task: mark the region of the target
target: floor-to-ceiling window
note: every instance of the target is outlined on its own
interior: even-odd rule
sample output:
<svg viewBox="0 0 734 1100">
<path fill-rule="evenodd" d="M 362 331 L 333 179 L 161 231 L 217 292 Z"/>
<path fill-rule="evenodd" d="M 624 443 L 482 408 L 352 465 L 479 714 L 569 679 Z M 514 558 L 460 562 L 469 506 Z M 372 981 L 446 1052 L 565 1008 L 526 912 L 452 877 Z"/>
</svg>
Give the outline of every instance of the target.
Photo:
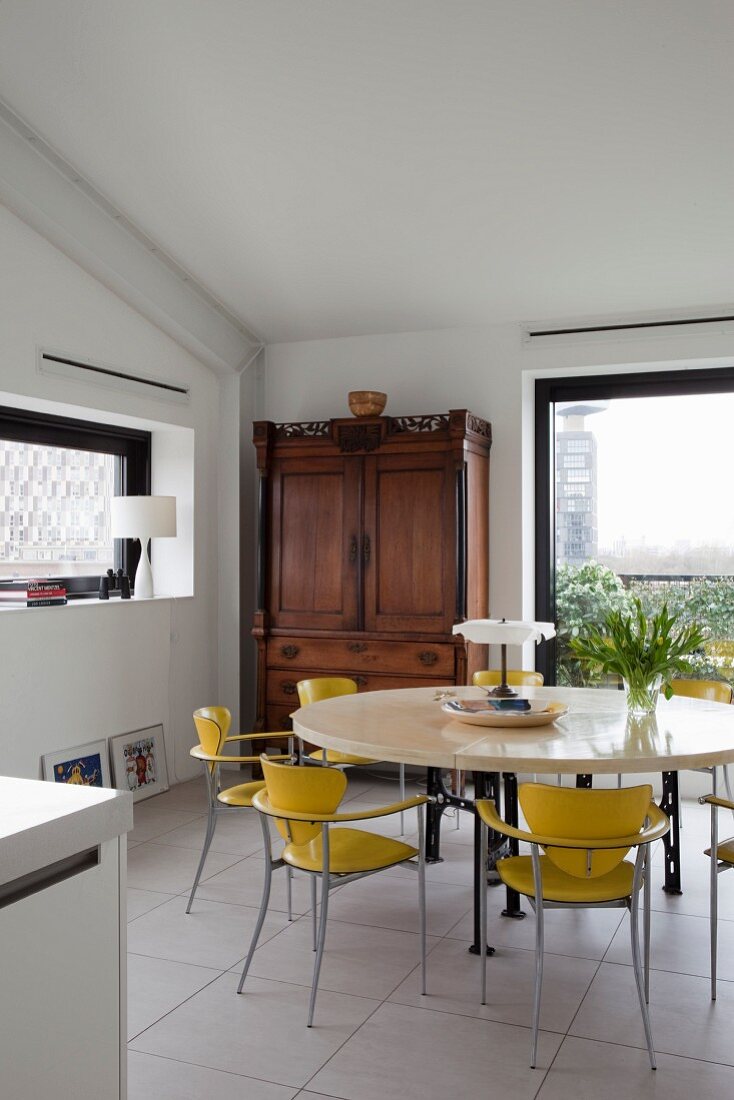
<svg viewBox="0 0 734 1100">
<path fill-rule="evenodd" d="M 609 610 L 628 608 L 637 596 L 647 611 L 657 610 L 664 602 L 684 619 L 698 621 L 706 630 L 707 642 L 693 660 L 696 676 L 734 681 L 734 512 L 728 501 L 734 477 L 734 370 L 684 371 L 598 377 L 539 380 L 536 384 L 536 583 L 538 617 L 557 622 L 557 640 L 542 649 L 539 665 L 549 683 L 589 684 L 589 672 L 572 658 L 567 642 L 589 622 L 600 625 Z"/>
</svg>

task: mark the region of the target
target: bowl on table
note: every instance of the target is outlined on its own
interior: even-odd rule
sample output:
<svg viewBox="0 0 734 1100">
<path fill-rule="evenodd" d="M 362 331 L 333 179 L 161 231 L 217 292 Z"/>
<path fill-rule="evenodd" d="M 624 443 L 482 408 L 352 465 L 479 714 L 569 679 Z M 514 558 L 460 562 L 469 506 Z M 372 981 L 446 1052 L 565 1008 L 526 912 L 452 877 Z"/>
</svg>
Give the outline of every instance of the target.
<svg viewBox="0 0 734 1100">
<path fill-rule="evenodd" d="M 568 713 L 568 706 L 558 702 L 545 702 L 534 700 L 527 700 L 529 707 L 525 710 L 496 707 L 491 700 L 462 699 L 453 699 L 442 703 L 442 710 L 452 718 L 468 724 L 509 729 L 536 727 L 551 724 Z"/>
</svg>

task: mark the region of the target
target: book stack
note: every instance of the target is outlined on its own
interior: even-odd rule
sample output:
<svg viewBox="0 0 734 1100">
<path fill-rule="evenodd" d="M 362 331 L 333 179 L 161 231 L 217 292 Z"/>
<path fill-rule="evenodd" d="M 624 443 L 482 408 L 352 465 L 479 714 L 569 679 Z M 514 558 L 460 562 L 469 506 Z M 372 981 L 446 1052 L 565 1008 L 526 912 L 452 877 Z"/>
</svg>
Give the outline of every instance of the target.
<svg viewBox="0 0 734 1100">
<path fill-rule="evenodd" d="M 8 585 L 0 585 L 0 607 L 40 607 L 65 605 L 67 601 L 67 589 L 62 583 L 52 580 L 31 580 L 19 582 L 12 582 Z"/>
</svg>

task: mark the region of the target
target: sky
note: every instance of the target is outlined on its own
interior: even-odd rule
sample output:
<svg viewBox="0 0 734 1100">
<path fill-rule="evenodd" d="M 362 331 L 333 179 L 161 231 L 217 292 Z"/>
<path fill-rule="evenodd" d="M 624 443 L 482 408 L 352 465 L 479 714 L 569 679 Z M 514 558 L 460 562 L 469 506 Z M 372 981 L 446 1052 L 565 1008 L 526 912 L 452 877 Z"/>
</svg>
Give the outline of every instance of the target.
<svg viewBox="0 0 734 1100">
<path fill-rule="evenodd" d="M 695 546 L 709 543 L 734 545 L 734 508 L 730 499 L 734 468 L 734 392 L 713 395 L 611 399 L 606 410 L 585 419 L 585 429 L 595 432 L 598 448 L 599 548 L 612 546 L 615 540 L 623 538 L 629 543 L 645 542 L 649 546 L 672 546 L 681 539 Z M 563 420 L 557 419 L 557 427 L 563 428 Z"/>
</svg>

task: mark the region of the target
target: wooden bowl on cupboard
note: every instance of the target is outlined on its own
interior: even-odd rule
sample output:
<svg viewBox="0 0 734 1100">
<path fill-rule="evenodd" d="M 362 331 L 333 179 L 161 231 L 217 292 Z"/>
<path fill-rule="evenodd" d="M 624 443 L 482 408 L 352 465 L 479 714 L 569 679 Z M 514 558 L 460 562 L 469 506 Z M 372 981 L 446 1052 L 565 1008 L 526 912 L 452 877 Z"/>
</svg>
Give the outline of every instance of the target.
<svg viewBox="0 0 734 1100">
<path fill-rule="evenodd" d="M 379 416 L 384 410 L 387 400 L 387 394 L 379 391 L 363 390 L 365 391 L 353 391 L 348 394 L 348 404 L 353 415 L 358 417 Z"/>
</svg>

